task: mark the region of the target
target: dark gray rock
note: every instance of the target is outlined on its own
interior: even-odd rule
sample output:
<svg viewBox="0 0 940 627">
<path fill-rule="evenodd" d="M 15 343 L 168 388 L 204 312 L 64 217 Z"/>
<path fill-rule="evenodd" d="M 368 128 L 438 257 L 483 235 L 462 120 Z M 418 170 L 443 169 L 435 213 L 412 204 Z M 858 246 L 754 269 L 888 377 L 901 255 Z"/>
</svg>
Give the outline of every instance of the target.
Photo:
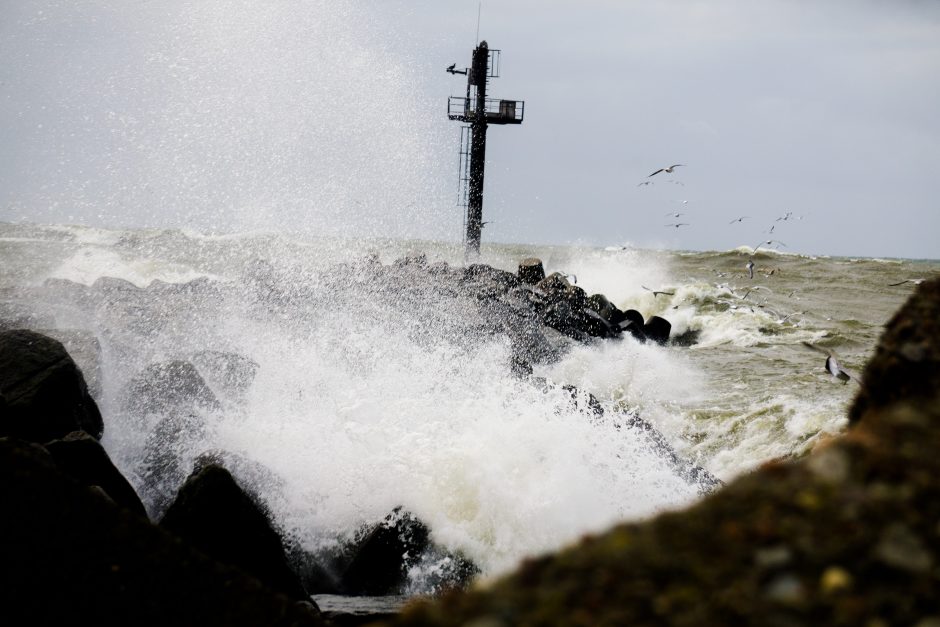
<svg viewBox="0 0 940 627">
<path fill-rule="evenodd" d="M 235 353 L 211 350 L 204 350 L 192 355 L 192 361 L 198 371 L 209 385 L 228 397 L 241 398 L 253 381 L 259 367 L 257 363 L 246 357 Z"/>
<path fill-rule="evenodd" d="M 43 442 L 63 437 L 72 431 L 83 430 L 100 440 L 104 427 L 101 415 L 94 400 L 90 395 L 84 377 L 60 341 L 32 331 L 16 330 L 0 333 L 0 391 L 6 400 L 7 407 L 0 426 L 0 435 L 9 435 L 37 442 Z"/>
<path fill-rule="evenodd" d="M 129 382 L 121 394 L 121 404 L 124 411 L 140 419 L 147 414 L 166 414 L 172 412 L 191 412 L 220 409 L 219 402 L 195 367 L 191 363 L 179 360 L 150 364 Z"/>
<path fill-rule="evenodd" d="M 531 257 L 522 260 L 519 264 L 517 274 L 518 277 L 523 284 L 536 285 L 545 278 L 544 268 L 541 259 Z"/>
<path fill-rule="evenodd" d="M 243 492 L 229 472 L 221 466 L 209 464 L 190 475 L 160 522 L 160 527 L 177 535 L 218 561 L 234 565 L 257 578 L 268 586 L 296 600 L 304 600 L 310 598 L 298 577 L 290 568 L 281 539 L 262 510 Z"/>
<path fill-rule="evenodd" d="M 102 390 L 101 345 L 97 336 L 94 332 L 78 329 L 37 329 L 37 331 L 61 342 L 69 354 L 80 369 L 85 379 L 91 395 L 95 398 L 100 398 Z"/>
<path fill-rule="evenodd" d="M 197 414 L 185 412 L 171 412 L 160 419 L 156 426 L 149 434 L 145 443 L 143 460 L 137 471 L 141 481 L 140 494 L 151 517 L 157 519 L 161 517 L 175 497 L 179 489 L 189 474 L 193 464 L 208 438 L 209 430 L 205 418 Z"/>
<path fill-rule="evenodd" d="M 397 508 L 380 523 L 363 533 L 361 540 L 354 550 L 354 556 L 342 576 L 342 587 L 345 594 L 372 596 L 392 594 L 400 594 L 405 586 L 408 569 L 415 564 L 430 546 L 430 532 L 426 525 L 409 512 Z"/>
<path fill-rule="evenodd" d="M 598 293 L 588 297 L 585 303 L 585 307 L 598 314 L 605 320 L 615 325 L 620 321 L 612 322 L 616 308 L 604 295 Z"/>
<path fill-rule="evenodd" d="M 0 439 L 0 500 L 5 510 L 0 519 L 0 552 L 3 556 L 0 596 L 4 625 L 162 625 L 276 626 L 324 625 L 314 604 L 288 599 L 237 568 L 215 561 L 136 514 L 118 506 L 63 474 L 43 447 L 9 439 Z"/>
<path fill-rule="evenodd" d="M 644 333 L 648 339 L 662 345 L 668 341 L 670 334 L 672 325 L 666 320 L 658 316 L 652 316 L 643 327 Z"/>
<path fill-rule="evenodd" d="M 131 485 L 115 466 L 101 444 L 85 432 L 78 431 L 69 434 L 62 438 L 45 443 L 44 447 L 49 452 L 58 468 L 82 485 L 100 487 L 113 502 L 137 514 L 146 518 L 147 514 L 143 504 Z"/>
</svg>

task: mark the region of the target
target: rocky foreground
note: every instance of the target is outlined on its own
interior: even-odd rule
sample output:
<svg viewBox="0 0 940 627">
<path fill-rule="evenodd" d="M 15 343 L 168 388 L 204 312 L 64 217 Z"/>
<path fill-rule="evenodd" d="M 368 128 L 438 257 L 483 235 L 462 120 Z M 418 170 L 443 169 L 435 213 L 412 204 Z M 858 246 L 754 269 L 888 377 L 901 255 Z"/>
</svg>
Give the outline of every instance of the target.
<svg viewBox="0 0 940 627">
<path fill-rule="evenodd" d="M 434 550 L 430 529 L 406 511 L 396 510 L 380 521 L 365 524 L 336 556 L 309 555 L 270 520 L 263 493 L 277 488 L 277 477 L 248 460 L 224 451 L 207 451 L 193 459 L 178 456 L 178 442 L 204 428 L 203 413 L 223 410 L 203 377 L 236 392 L 250 384 L 256 366 L 244 356 L 208 351 L 142 368 L 119 394 L 122 411 L 150 426 L 137 492 L 112 463 L 99 441 L 107 427 L 94 400 L 96 381 L 87 381 L 63 343 L 0 318 L 0 571 L 0 614 L 3 624 L 304 625 L 361 623 L 366 619 L 323 615 L 309 594 L 383 595 L 401 593 L 413 557 Z M 940 625 L 940 402 L 940 281 L 925 282 L 890 322 L 850 414 L 852 431 L 796 463 L 772 463 L 720 490 L 686 512 L 663 515 L 647 523 L 624 525 L 552 556 L 527 562 L 505 579 L 409 607 L 390 624 L 411 625 L 623 624 Z M 335 297 L 358 305 L 363 291 L 409 315 L 424 315 L 423 333 L 457 342 L 498 334 L 511 340 L 513 373 L 538 385 L 549 384 L 531 376 L 531 364 L 550 360 L 569 342 L 617 341 L 626 334 L 642 341 L 670 342 L 669 322 L 618 310 L 601 295 L 587 295 L 560 274 L 545 275 L 540 262 L 526 259 L 515 274 L 480 265 L 454 269 L 413 256 L 386 267 L 372 260 L 338 269 L 298 291 L 262 265 L 252 270 L 249 295 L 262 315 Z M 205 282 L 140 289 L 110 280 L 88 287 L 59 281 L 42 287 L 45 297 L 61 295 L 76 306 L 108 317 L 112 311 L 148 312 L 147 302 L 199 306 L 200 300 L 224 298 L 226 287 Z M 657 432 L 639 416 L 623 415 L 616 419 L 647 439 L 681 476 L 707 494 L 720 485 L 707 472 L 679 458 Z M 463 587 L 476 571 L 473 564 L 454 554 L 441 586 Z M 604 410 L 594 400 L 571 388 L 587 419 Z M 72 336 L 72 346 L 95 347 L 95 342 Z M 96 371 L 93 349 L 81 359 Z M 150 332 L 152 322 L 143 320 L 140 333 Z"/>
<path fill-rule="evenodd" d="M 369 617 L 321 614 L 310 594 L 393 595 L 405 592 L 408 571 L 426 554 L 439 560 L 437 587 L 463 588 L 479 571 L 474 564 L 433 544 L 429 527 L 400 507 L 380 521 L 364 522 L 333 554 L 309 554 L 271 520 L 265 498 L 278 491 L 279 479 L 268 469 L 233 452 L 207 450 L 195 457 L 182 453 L 207 430 L 206 415 L 225 410 L 213 389 L 237 399 L 251 383 L 258 365 L 241 355 L 207 349 L 147 365 L 129 378 L 117 395 L 120 413 L 147 435 L 136 473 L 137 489 L 121 474 L 99 442 L 107 428 L 94 398 L 100 391 L 100 345 L 93 331 L 57 328 L 54 317 L 19 300 L 0 301 L 0 499 L 7 515 L 0 517 L 0 604 L 5 624 L 162 624 L 279 625 L 358 624 Z M 306 284 L 282 276 L 262 262 L 247 269 L 248 299 L 257 315 L 302 311 L 330 298 L 348 302 L 349 310 L 362 309 L 363 294 L 383 305 L 376 312 L 398 311 L 402 319 L 420 319 L 421 341 L 475 342 L 478 338 L 505 336 L 512 347 L 511 372 L 546 390 L 555 384 L 531 376 L 533 364 L 553 360 L 572 342 L 615 340 L 627 335 L 641 341 L 668 342 L 671 326 L 665 319 L 621 311 L 600 294 L 588 295 L 560 273 L 546 276 L 539 259 L 524 260 L 515 274 L 480 264 L 454 269 L 416 254 L 384 267 L 373 258 L 335 268 Z M 68 308 L 74 317 L 98 321 L 114 352 L 131 352 L 163 323 L 163 312 L 189 310 L 200 316 L 215 302 L 231 298 L 233 288 L 201 279 L 177 286 L 156 282 L 143 289 L 118 279 L 104 278 L 90 286 L 50 279 L 24 301 Z M 684 479 L 706 492 L 720 484 L 705 471 L 679 457 L 651 425 L 636 415 L 622 415 L 617 423 L 649 441 Z M 591 420 L 604 412 L 595 399 L 567 386 L 572 401 Z"/>
<path fill-rule="evenodd" d="M 797 462 L 775 462 L 737 480 L 686 511 L 662 515 L 646 523 L 622 525 L 554 555 L 527 561 L 514 573 L 487 586 L 408 607 L 393 625 L 469 625 L 495 627 L 506 625 L 906 625 L 925 627 L 940 626 L 940 279 L 922 284 L 887 326 L 850 413 L 852 429 Z"/>
</svg>

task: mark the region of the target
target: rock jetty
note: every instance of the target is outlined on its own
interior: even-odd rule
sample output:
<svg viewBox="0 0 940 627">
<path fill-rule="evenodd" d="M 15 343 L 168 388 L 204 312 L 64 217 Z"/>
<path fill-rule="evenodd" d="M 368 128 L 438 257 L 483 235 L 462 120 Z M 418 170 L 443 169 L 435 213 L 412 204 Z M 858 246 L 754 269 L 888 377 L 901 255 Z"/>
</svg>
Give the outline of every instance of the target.
<svg viewBox="0 0 940 627">
<path fill-rule="evenodd" d="M 515 572 L 488 585 L 408 607 L 392 625 L 749 625 L 907 625 L 925 627 L 940 624 L 940 338 L 940 279 L 923 283 L 889 323 L 863 376 L 865 382 L 850 411 L 852 429 L 797 461 L 768 463 L 682 512 L 664 514 L 646 523 L 622 525 L 555 554 L 523 563 Z"/>
</svg>

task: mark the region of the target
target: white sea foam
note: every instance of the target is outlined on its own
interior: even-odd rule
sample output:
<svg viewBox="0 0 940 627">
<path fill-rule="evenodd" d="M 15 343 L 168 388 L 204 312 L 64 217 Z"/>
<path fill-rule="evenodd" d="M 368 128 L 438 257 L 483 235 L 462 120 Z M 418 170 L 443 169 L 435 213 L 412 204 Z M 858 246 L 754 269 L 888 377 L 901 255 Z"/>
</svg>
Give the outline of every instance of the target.
<svg viewBox="0 0 940 627">
<path fill-rule="evenodd" d="M 312 547 L 367 520 L 377 520 L 400 504 L 428 523 L 436 541 L 465 553 L 488 573 L 502 572 L 525 556 L 547 551 L 625 518 L 639 518 L 695 499 L 696 490 L 684 482 L 635 434 L 606 423 L 592 424 L 591 415 L 571 407 L 569 393 L 559 388 L 547 392 L 507 376 L 509 349 L 503 341 L 485 341 L 469 351 L 443 345 L 428 347 L 415 340 L 408 328 L 388 324 L 349 326 L 341 312 L 331 312 L 311 326 L 291 324 L 290 330 L 244 321 L 238 330 L 244 341 L 240 348 L 261 366 L 241 416 L 219 421 L 212 430 L 213 445 L 242 453 L 274 470 L 284 481 L 278 517 Z M 639 375 L 634 387 L 638 394 L 654 394 L 655 381 Z M 587 352 L 580 352 L 582 361 L 591 360 Z"/>
<path fill-rule="evenodd" d="M 50 272 L 47 278 L 67 279 L 81 284 L 90 285 L 100 278 L 109 277 L 124 279 L 139 287 L 145 287 L 155 280 L 171 283 L 184 283 L 202 277 L 216 278 L 204 272 L 197 271 L 187 265 L 140 256 L 129 256 L 98 245 L 86 245 L 81 247 L 57 267 Z"/>
</svg>

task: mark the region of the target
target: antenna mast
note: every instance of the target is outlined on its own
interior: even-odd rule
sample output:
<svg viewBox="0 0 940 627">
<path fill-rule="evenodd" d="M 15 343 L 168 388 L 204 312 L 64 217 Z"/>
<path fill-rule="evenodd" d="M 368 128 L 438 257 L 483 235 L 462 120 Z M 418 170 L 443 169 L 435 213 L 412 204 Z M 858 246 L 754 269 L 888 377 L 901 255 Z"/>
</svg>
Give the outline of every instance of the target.
<svg viewBox="0 0 940 627">
<path fill-rule="evenodd" d="M 471 68 L 455 69 L 456 63 L 446 69 L 450 73 L 467 75 L 466 96 L 451 96 L 448 101 L 448 118 L 466 123 L 461 130 L 461 144 L 459 154 L 459 167 L 458 205 L 465 207 L 465 254 L 467 258 L 479 255 L 483 223 L 482 212 L 487 126 L 491 124 L 521 124 L 524 116 L 524 101 L 487 98 L 488 79 L 499 77 L 500 50 L 489 48 L 487 42 L 481 41 L 473 51 Z"/>
</svg>

